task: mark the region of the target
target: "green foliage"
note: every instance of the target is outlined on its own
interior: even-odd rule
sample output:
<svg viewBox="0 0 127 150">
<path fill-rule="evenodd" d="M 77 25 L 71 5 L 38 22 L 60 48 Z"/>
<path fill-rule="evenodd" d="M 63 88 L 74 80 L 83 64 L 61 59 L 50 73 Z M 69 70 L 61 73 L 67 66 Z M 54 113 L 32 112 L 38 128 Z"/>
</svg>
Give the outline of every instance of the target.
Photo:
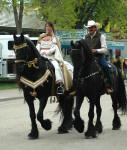
<svg viewBox="0 0 127 150">
<path fill-rule="evenodd" d="M 110 22 L 111 30 L 119 30 L 121 35 L 124 37 L 124 34 L 127 30 L 127 0 L 24 0 L 25 12 L 27 12 L 27 9 L 33 9 L 37 11 L 37 16 L 40 20 L 47 21 L 52 21 L 57 29 L 60 30 L 72 29 L 77 28 L 84 28 L 84 24 L 86 24 L 88 20 L 92 19 L 102 24 L 103 30 Z M 3 8 L 10 9 L 8 8 L 12 6 L 12 0 L 1 0 L 0 3 L 0 12 Z M 20 0 L 14 0 L 16 5 L 19 5 Z"/>
<path fill-rule="evenodd" d="M 76 20 L 77 20 L 75 11 L 74 10 L 74 1 L 76 0 L 50 0 L 43 2 L 39 10 L 39 15 L 37 16 L 46 21 L 48 21 L 49 20 L 53 22 L 55 26 L 58 30 L 60 29 L 64 30 L 69 29 L 71 29 L 75 27 Z"/>
<path fill-rule="evenodd" d="M 110 30 L 111 31 L 119 31 L 119 35 L 123 38 L 125 38 L 125 32 L 127 32 L 127 13 L 126 15 L 127 11 L 127 1 L 125 0 L 111 0 L 113 1 L 106 0 L 102 0 L 104 1 L 100 1 L 97 6 L 95 10 L 96 14 L 95 16 L 96 20 L 102 23 L 104 28 L 109 22 L 111 27 Z"/>
<path fill-rule="evenodd" d="M 40 6 L 38 16 L 39 18 L 44 20 L 47 21 L 49 20 L 53 22 L 57 28 L 58 29 L 62 29 L 79 28 L 83 28 L 87 21 L 92 19 L 96 21 L 101 23 L 103 25 L 103 29 L 110 21 L 111 27 L 111 29 L 114 30 L 114 23 L 116 27 L 117 26 L 118 30 L 119 28 L 121 32 L 126 30 L 126 27 L 125 27 L 127 20 L 127 4 L 126 0 L 44 0 L 37 0 L 36 4 L 35 1 L 36 0 L 31 0 L 35 6 L 36 5 Z M 121 20 L 119 21 L 118 22 L 118 17 Z M 39 2 L 39 1 L 41 2 L 41 6 Z"/>
</svg>

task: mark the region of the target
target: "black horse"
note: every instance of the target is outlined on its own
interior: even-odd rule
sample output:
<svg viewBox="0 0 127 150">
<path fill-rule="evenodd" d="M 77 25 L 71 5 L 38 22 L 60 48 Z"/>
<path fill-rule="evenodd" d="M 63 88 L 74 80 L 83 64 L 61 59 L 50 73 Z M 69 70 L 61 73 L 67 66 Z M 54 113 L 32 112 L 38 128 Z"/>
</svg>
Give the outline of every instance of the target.
<svg viewBox="0 0 127 150">
<path fill-rule="evenodd" d="M 103 129 L 102 124 L 100 119 L 102 110 L 101 108 L 100 101 L 100 96 L 104 94 L 105 94 L 105 84 L 103 75 L 101 67 L 98 64 L 92 52 L 88 46 L 85 40 L 80 40 L 75 42 L 71 41 L 72 52 L 71 50 L 71 57 L 74 67 L 74 72 L 73 85 L 76 90 L 77 94 L 76 105 L 74 112 L 75 119 L 74 122 L 74 126 L 78 132 L 83 132 L 84 128 L 84 121 L 81 119 L 80 114 L 80 109 L 85 95 L 89 100 L 90 106 L 88 115 L 89 119 L 88 124 L 88 128 L 86 132 L 85 133 L 85 137 L 88 138 L 92 137 L 96 137 L 97 132 L 101 133 Z M 116 130 L 120 128 L 121 124 L 121 122 L 117 112 L 118 107 L 125 111 L 126 109 L 126 94 L 125 87 L 121 74 L 120 74 L 115 66 L 111 64 L 111 76 L 113 83 L 113 92 L 114 93 L 110 94 L 112 99 L 112 105 L 114 112 L 114 118 L 112 123 L 113 127 L 113 130 Z M 96 106 L 96 107 L 97 118 L 95 126 L 93 123 L 94 113 L 94 106 Z"/>
<path fill-rule="evenodd" d="M 38 130 L 36 120 L 36 115 L 34 106 L 34 102 L 35 98 L 38 98 L 40 103 L 39 108 L 37 115 L 37 119 L 40 123 L 43 128 L 47 130 L 50 130 L 52 124 L 50 120 L 46 118 L 44 121 L 43 112 L 45 107 L 47 103 L 48 97 L 52 95 L 52 93 L 55 87 L 54 83 L 55 83 L 54 71 L 54 67 L 53 66 L 48 59 L 45 58 L 40 55 L 32 41 L 28 38 L 21 34 L 18 38 L 15 34 L 14 37 L 14 48 L 16 56 L 16 61 L 15 59 L 17 75 L 17 80 L 20 86 L 23 90 L 25 100 L 27 103 L 29 107 L 30 116 L 31 120 L 31 124 L 32 128 L 30 134 L 29 132 L 28 136 L 30 139 L 34 139 L 38 138 Z M 58 96 L 59 104 L 62 110 L 63 118 L 62 124 L 61 125 L 58 129 L 58 133 L 67 133 L 70 128 L 71 128 L 72 124 L 72 112 L 73 98 L 65 95 L 60 95 L 62 96 Z"/>
</svg>

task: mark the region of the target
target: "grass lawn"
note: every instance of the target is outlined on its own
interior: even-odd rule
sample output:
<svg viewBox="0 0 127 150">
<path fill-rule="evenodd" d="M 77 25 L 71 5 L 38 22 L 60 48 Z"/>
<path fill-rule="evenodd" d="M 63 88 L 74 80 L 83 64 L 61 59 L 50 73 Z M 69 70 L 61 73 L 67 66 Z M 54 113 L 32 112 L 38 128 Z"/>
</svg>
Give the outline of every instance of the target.
<svg viewBox="0 0 127 150">
<path fill-rule="evenodd" d="M 15 83 L 0 83 L 0 90 L 11 89 L 18 88 L 18 85 Z"/>
<path fill-rule="evenodd" d="M 1 78 L 0 79 L 0 90 L 11 89 L 18 88 L 18 85 L 17 85 L 15 80 L 11 80 L 4 78 L 5 79 Z"/>
</svg>

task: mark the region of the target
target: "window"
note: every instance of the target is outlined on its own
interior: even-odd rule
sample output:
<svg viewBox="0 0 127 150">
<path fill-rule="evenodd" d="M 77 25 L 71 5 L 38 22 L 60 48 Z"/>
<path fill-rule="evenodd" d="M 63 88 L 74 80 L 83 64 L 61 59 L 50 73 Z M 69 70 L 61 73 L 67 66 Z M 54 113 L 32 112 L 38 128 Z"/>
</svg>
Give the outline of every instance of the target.
<svg viewBox="0 0 127 150">
<path fill-rule="evenodd" d="M 37 40 L 30 40 L 34 43 L 35 47 L 37 43 Z"/>
<path fill-rule="evenodd" d="M 8 41 L 8 50 L 14 50 L 13 45 L 14 45 L 14 41 Z"/>
<path fill-rule="evenodd" d="M 8 50 L 14 50 L 13 45 L 14 45 L 14 41 L 8 41 Z M 38 40 L 32 40 L 32 41 L 36 47 L 37 41 Z"/>
</svg>

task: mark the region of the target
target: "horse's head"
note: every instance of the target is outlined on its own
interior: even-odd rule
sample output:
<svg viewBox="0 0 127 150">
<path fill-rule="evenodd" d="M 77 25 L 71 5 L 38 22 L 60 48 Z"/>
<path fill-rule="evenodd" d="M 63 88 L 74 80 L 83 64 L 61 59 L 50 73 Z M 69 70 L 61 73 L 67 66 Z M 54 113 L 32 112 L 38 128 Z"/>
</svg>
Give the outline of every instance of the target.
<svg viewBox="0 0 127 150">
<path fill-rule="evenodd" d="M 16 60 L 15 61 L 16 65 L 17 75 L 20 76 L 24 69 L 25 62 L 27 57 L 27 51 L 26 50 L 27 44 L 25 40 L 25 38 L 23 34 L 21 34 L 21 35 L 17 37 L 16 35 L 13 35 L 14 41 L 14 51 L 16 56 Z"/>
<path fill-rule="evenodd" d="M 14 48 L 16 56 L 16 60 L 26 60 L 27 54 L 26 47 L 28 46 L 25 38 L 23 34 L 21 34 L 21 35 L 17 37 L 16 35 L 13 35 L 14 41 Z"/>
<path fill-rule="evenodd" d="M 28 39 L 30 38 L 25 37 L 22 33 L 21 35 L 17 37 L 16 35 L 13 35 L 14 41 L 14 49 L 16 57 L 15 64 L 16 62 L 17 75 L 20 75 L 18 76 L 22 75 L 23 70 L 24 72 L 24 67 L 27 66 L 28 62 L 32 60 L 37 57 L 38 57 L 36 53 L 37 53 L 37 50 L 33 50 L 36 48 L 33 43 Z"/>
<path fill-rule="evenodd" d="M 71 44 L 72 50 L 80 50 L 82 45 L 81 46 L 81 41 L 80 40 L 75 42 L 73 41 L 71 41 Z"/>
<path fill-rule="evenodd" d="M 91 59 L 92 57 L 93 59 L 93 55 L 92 52 L 89 47 L 87 43 L 84 39 L 82 39 L 80 40 L 75 42 L 75 44 L 72 40 L 71 43 L 72 50 L 71 53 L 71 58 L 74 66 L 74 68 L 76 64 L 78 66 L 85 65 L 85 63 Z"/>
<path fill-rule="evenodd" d="M 71 44 L 72 50 L 70 54 L 72 61 L 72 62 L 75 68 L 76 65 L 78 67 L 79 65 L 80 67 L 83 61 L 84 53 L 84 49 L 80 40 L 75 42 L 71 41 Z"/>
</svg>

